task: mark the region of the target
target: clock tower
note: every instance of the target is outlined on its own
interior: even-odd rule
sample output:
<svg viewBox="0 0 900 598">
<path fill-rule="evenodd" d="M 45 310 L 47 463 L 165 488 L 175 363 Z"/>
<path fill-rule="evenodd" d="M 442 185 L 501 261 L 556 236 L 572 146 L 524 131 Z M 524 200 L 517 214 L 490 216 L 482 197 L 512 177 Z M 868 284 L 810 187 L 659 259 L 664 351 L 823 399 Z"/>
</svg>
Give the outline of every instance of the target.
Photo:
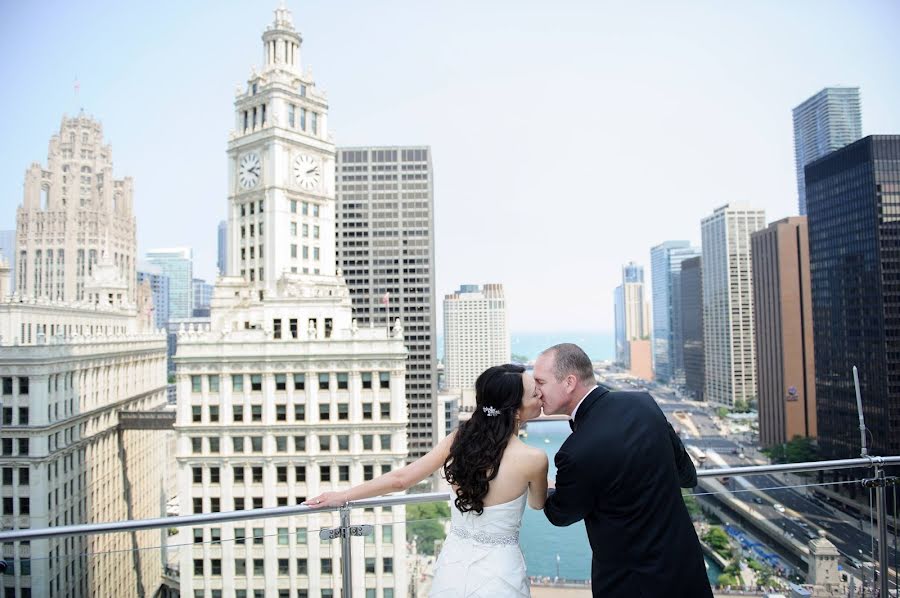
<svg viewBox="0 0 900 598">
<path fill-rule="evenodd" d="M 294 28 L 290 11 L 283 7 L 275 10 L 275 18 L 262 35 L 264 67 L 260 70 L 254 67 L 246 84 L 237 89 L 235 101 L 235 127 L 228 142 L 228 208 L 229 236 L 228 275 L 243 277 L 256 291 L 272 290 L 285 273 L 295 280 L 305 279 L 314 285 L 318 277 L 333 277 L 335 273 L 335 213 L 334 184 L 335 150 L 327 128 L 328 105 L 325 93 L 316 87 L 310 70 L 301 70 L 301 36 Z"/>
</svg>

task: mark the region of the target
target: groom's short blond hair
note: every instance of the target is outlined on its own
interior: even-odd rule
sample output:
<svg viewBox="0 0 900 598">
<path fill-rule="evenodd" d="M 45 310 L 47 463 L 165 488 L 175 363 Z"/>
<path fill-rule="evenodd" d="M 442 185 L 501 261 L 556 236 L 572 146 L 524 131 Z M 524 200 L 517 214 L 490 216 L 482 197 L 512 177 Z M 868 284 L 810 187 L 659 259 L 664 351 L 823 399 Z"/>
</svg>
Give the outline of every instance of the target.
<svg viewBox="0 0 900 598">
<path fill-rule="evenodd" d="M 589 386 L 596 384 L 593 365 L 586 353 L 578 345 L 571 343 L 561 343 L 544 350 L 541 355 L 554 354 L 553 374 L 558 382 L 572 373 L 583 383 Z"/>
</svg>

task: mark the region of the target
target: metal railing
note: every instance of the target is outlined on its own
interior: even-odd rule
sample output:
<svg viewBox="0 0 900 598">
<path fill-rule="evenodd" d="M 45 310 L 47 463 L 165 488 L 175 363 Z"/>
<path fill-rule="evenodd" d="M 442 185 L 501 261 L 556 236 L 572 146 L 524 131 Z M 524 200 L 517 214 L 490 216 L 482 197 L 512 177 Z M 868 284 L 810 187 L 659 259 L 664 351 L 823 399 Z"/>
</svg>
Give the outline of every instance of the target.
<svg viewBox="0 0 900 598">
<path fill-rule="evenodd" d="M 432 492 L 430 493 L 393 495 L 352 501 L 340 507 L 316 508 L 300 505 L 134 520 L 4 531 L 0 532 L 0 542 L 27 541 L 53 538 L 168 528 L 293 516 L 336 511 L 340 513 L 340 528 L 320 530 L 321 539 L 341 539 L 343 563 L 349 563 L 351 558 L 350 537 L 364 534 L 366 526 L 350 525 L 350 513 L 354 509 L 446 501 L 451 499 L 451 492 Z M 888 572 L 887 551 L 887 514 L 885 488 L 890 485 L 898 485 L 898 479 L 885 476 L 884 466 L 900 465 L 900 456 L 884 457 L 868 456 L 863 458 L 797 463 L 701 469 L 697 471 L 698 478 L 732 477 L 771 473 L 794 473 L 865 468 L 874 469 L 874 478 L 862 480 L 863 487 L 876 489 L 876 507 L 878 518 L 879 563 L 881 572 Z M 343 566 L 343 597 L 351 598 L 352 588 L 349 566 Z M 881 574 L 882 596 L 888 596 L 887 590 L 888 574 Z"/>
</svg>

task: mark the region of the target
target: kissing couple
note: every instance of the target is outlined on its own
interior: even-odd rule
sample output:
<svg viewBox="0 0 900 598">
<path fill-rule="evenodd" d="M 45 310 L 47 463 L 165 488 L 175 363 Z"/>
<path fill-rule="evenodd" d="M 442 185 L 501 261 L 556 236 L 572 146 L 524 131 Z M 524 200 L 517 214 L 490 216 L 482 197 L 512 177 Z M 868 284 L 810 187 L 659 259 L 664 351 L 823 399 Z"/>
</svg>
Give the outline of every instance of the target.
<svg viewBox="0 0 900 598">
<path fill-rule="evenodd" d="M 452 490 L 451 528 L 436 563 L 430 597 L 514 598 L 531 596 L 519 542 L 519 532 L 526 503 L 533 509 L 541 509 L 554 526 L 568 526 L 583 519 L 593 554 L 591 572 L 593 597 L 619 598 L 654 597 L 681 598 L 713 598 L 699 542 L 680 491 L 697 485 L 696 471 L 682 443 L 649 393 L 612 391 L 597 385 L 591 360 L 579 346 L 567 343 L 547 348 L 536 360 L 532 376 L 522 366 L 506 364 L 489 368 L 476 380 L 476 408 L 470 420 L 463 422 L 426 455 L 404 467 L 347 490 L 324 493 L 303 503 L 312 507 L 336 507 L 351 501 L 408 489 L 441 469 Z M 555 488 L 549 488 L 547 454 L 518 440 L 519 425 L 542 413 L 569 415 L 572 432 L 555 456 L 556 473 Z"/>
</svg>

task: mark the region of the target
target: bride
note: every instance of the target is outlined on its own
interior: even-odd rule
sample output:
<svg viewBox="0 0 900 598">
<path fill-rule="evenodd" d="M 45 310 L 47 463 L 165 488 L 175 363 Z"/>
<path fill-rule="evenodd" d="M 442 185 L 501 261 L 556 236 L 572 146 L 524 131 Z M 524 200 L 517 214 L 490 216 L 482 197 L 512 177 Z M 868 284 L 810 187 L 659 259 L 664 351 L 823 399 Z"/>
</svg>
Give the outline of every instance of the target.
<svg viewBox="0 0 900 598">
<path fill-rule="evenodd" d="M 534 510 L 543 508 L 547 492 L 548 458 L 542 450 L 527 446 L 516 437 L 520 424 L 539 415 L 542 407 L 541 394 L 532 377 L 521 366 L 508 364 L 489 368 L 476 381 L 476 405 L 472 417 L 444 439 L 428 454 L 404 467 L 347 490 L 324 493 L 303 503 L 313 507 L 336 507 L 351 501 L 408 489 L 441 468 L 455 495 L 451 516 L 451 528 L 436 563 L 430 597 L 530 597 L 523 557 L 518 542 L 519 529 L 526 501 Z"/>
</svg>

